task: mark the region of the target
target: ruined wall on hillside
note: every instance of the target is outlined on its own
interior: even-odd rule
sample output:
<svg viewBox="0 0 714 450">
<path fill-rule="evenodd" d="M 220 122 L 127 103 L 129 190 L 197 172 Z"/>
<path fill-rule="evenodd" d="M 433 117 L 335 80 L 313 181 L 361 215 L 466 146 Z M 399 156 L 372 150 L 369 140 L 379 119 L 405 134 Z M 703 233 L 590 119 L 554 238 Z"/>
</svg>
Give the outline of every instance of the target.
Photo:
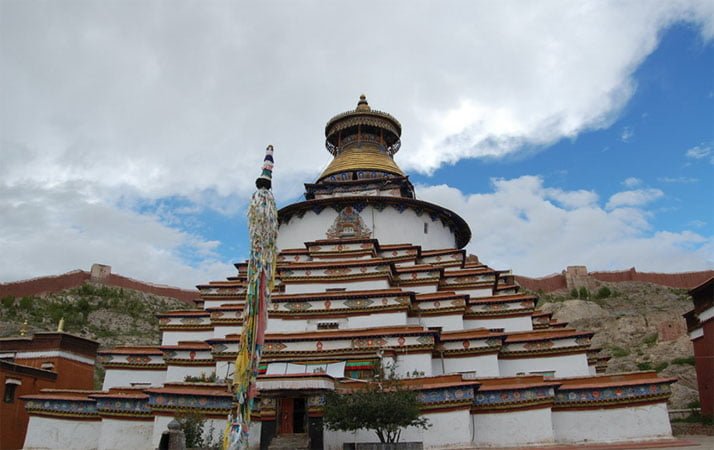
<svg viewBox="0 0 714 450">
<path fill-rule="evenodd" d="M 90 279 L 90 273 L 85 271 L 77 270 L 60 275 L 54 276 L 40 277 L 32 279 L 0 284 L 0 298 L 11 296 L 18 298 L 28 296 L 35 296 L 60 291 L 77 287 Z"/>
<path fill-rule="evenodd" d="M 45 294 L 59 292 L 63 290 L 75 288 L 89 281 L 112 287 L 124 288 L 166 297 L 174 298 L 192 305 L 194 300 L 200 297 L 198 291 L 187 290 L 144 282 L 112 273 L 110 265 L 94 264 L 90 272 L 79 270 L 56 276 L 48 276 L 8 283 L 0 283 L 0 299 L 7 296 L 18 298 L 29 296 L 37 296 Z"/>
<path fill-rule="evenodd" d="M 596 287 L 598 282 L 610 282 L 614 283 L 630 281 L 641 282 L 647 282 L 659 285 L 676 288 L 691 289 L 706 281 L 714 276 L 714 270 L 676 273 L 664 273 L 638 272 L 634 267 L 624 271 L 604 271 L 588 272 L 586 266 L 570 266 L 560 274 L 556 274 L 540 278 L 534 278 L 517 275 L 515 277 L 516 282 L 523 287 L 532 291 L 550 292 L 561 289 L 570 289 L 584 287 L 592 290 Z"/>
</svg>

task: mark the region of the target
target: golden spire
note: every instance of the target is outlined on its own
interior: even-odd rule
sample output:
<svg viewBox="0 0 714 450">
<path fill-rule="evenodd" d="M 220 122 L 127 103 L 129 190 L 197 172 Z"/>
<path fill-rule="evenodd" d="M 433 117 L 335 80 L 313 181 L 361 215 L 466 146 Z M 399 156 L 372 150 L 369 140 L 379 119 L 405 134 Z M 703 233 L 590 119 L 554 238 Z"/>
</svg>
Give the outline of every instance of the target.
<svg viewBox="0 0 714 450">
<path fill-rule="evenodd" d="M 359 99 L 358 104 L 356 108 L 356 111 L 361 111 L 359 112 L 366 111 L 371 111 L 371 110 L 364 94 L 362 94 Z"/>
</svg>

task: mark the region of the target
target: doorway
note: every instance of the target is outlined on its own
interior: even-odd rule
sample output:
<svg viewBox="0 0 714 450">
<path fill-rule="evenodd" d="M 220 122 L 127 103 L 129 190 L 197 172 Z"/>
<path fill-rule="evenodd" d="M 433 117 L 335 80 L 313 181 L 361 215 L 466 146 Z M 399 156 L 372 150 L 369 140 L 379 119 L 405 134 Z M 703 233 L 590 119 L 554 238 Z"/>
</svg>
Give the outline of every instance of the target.
<svg viewBox="0 0 714 450">
<path fill-rule="evenodd" d="M 280 410 L 278 428 L 278 434 L 306 433 L 306 428 L 305 424 L 306 418 L 306 403 L 305 398 L 288 397 L 280 399 Z"/>
</svg>

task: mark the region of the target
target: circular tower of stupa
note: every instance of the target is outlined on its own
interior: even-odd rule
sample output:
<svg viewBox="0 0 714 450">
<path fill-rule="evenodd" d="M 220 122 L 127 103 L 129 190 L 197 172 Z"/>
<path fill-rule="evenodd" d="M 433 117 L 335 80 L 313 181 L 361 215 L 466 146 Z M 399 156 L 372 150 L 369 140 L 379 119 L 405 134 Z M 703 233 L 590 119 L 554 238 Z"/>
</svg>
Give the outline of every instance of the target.
<svg viewBox="0 0 714 450">
<path fill-rule="evenodd" d="M 305 201 L 288 205 L 279 211 L 280 223 L 278 245 L 280 249 L 301 248 L 307 241 L 334 240 L 376 239 L 382 243 L 408 243 L 421 246 L 424 250 L 440 248 L 462 248 L 470 241 L 471 233 L 467 223 L 457 214 L 440 206 L 416 199 L 413 185 L 394 160 L 394 155 L 401 147 L 401 123 L 390 114 L 372 109 L 363 94 L 355 109 L 334 116 L 325 127 L 326 147 L 334 158 L 314 183 L 306 184 Z"/>
</svg>

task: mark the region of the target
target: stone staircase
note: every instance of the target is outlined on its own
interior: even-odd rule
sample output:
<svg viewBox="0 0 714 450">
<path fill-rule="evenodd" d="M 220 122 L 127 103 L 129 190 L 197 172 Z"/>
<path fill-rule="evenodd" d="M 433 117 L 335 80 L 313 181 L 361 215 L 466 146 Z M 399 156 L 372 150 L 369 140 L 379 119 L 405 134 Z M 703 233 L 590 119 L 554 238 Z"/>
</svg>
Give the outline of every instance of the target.
<svg viewBox="0 0 714 450">
<path fill-rule="evenodd" d="M 282 434 L 274 437 L 271 441 L 268 450 L 309 450 L 310 448 L 309 436 L 305 433 L 297 433 L 295 434 Z"/>
</svg>

